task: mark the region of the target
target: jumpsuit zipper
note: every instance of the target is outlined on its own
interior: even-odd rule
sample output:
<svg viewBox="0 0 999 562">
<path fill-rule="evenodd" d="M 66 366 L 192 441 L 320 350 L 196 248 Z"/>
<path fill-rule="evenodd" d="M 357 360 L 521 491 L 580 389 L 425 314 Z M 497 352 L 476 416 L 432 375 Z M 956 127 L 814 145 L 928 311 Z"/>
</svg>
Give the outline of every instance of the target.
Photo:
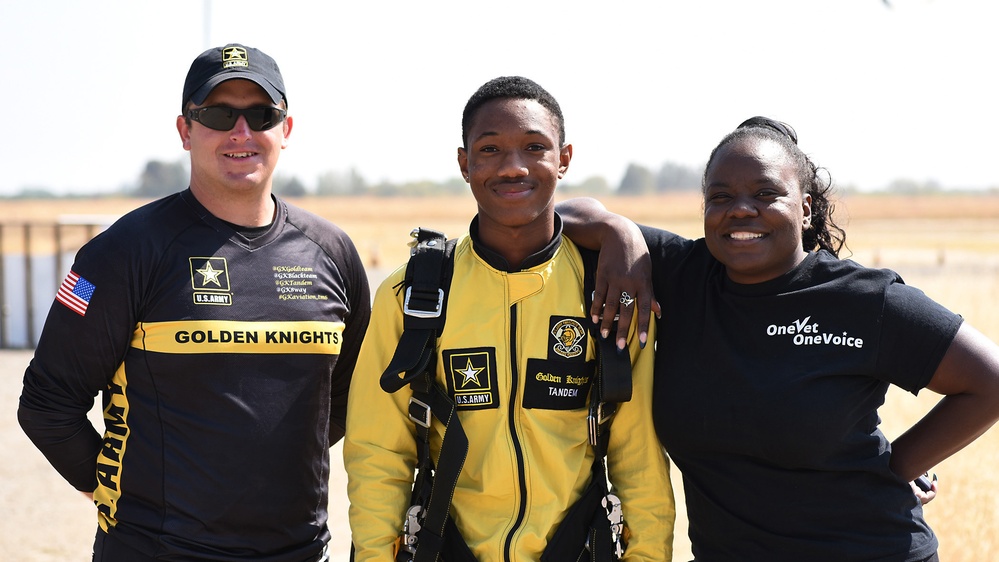
<svg viewBox="0 0 999 562">
<path fill-rule="evenodd" d="M 506 538 L 504 549 L 504 561 L 512 562 L 511 553 L 512 542 L 515 534 L 523 522 L 526 512 L 526 478 L 524 470 L 524 459 L 522 447 L 517 437 L 515 424 L 518 390 L 518 367 L 516 339 L 517 325 L 517 305 L 512 305 L 510 310 L 511 326 L 510 338 L 511 390 L 511 398 L 508 411 L 509 415 L 509 429 L 516 454 L 518 471 L 518 478 L 520 490 L 520 499 L 517 517 Z"/>
</svg>

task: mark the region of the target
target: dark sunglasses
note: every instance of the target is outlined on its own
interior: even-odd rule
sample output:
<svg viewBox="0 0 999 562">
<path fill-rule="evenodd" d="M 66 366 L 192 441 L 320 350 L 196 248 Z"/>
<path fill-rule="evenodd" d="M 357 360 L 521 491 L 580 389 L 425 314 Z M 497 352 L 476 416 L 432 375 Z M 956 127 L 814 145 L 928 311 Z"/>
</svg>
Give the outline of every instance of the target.
<svg viewBox="0 0 999 562">
<path fill-rule="evenodd" d="M 240 109 L 225 106 L 210 106 L 188 110 L 187 117 L 213 130 L 226 131 L 233 129 L 239 117 L 244 116 L 251 131 L 262 131 L 271 129 L 283 121 L 287 113 L 285 110 L 269 106 Z"/>
</svg>

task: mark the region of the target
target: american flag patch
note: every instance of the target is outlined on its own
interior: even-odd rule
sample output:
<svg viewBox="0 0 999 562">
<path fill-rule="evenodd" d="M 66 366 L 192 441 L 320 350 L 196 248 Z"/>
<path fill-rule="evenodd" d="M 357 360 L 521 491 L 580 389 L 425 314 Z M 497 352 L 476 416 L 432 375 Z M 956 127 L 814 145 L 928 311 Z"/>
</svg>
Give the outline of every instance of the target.
<svg viewBox="0 0 999 562">
<path fill-rule="evenodd" d="M 58 289 L 56 296 L 56 300 L 82 316 L 85 315 L 90 300 L 96 288 L 94 285 L 71 270 Z"/>
</svg>

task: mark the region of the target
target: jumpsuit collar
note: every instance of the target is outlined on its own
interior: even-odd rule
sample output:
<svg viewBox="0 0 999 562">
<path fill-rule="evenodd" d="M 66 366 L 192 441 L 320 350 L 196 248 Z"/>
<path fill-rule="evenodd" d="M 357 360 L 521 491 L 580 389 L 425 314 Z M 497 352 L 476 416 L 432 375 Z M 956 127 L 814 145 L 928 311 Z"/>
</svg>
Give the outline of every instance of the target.
<svg viewBox="0 0 999 562">
<path fill-rule="evenodd" d="M 530 269 L 546 262 L 553 258 L 561 244 L 563 224 L 559 214 L 555 212 L 554 219 L 554 234 L 552 238 L 543 248 L 527 257 L 520 265 L 519 269 L 515 269 L 498 253 L 487 247 L 479 238 L 479 219 L 478 214 L 473 218 L 469 227 L 469 235 L 472 241 L 473 251 L 492 267 L 498 270 L 508 272 L 524 271 Z"/>
</svg>

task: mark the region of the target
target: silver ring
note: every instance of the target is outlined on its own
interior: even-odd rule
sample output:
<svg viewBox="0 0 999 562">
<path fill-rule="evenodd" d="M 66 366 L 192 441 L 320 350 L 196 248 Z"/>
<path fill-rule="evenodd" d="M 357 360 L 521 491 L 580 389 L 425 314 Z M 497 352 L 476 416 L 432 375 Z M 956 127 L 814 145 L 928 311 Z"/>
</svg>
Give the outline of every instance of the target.
<svg viewBox="0 0 999 562">
<path fill-rule="evenodd" d="M 622 291 L 619 301 L 625 308 L 633 304 L 635 300 L 628 292 Z"/>
</svg>

